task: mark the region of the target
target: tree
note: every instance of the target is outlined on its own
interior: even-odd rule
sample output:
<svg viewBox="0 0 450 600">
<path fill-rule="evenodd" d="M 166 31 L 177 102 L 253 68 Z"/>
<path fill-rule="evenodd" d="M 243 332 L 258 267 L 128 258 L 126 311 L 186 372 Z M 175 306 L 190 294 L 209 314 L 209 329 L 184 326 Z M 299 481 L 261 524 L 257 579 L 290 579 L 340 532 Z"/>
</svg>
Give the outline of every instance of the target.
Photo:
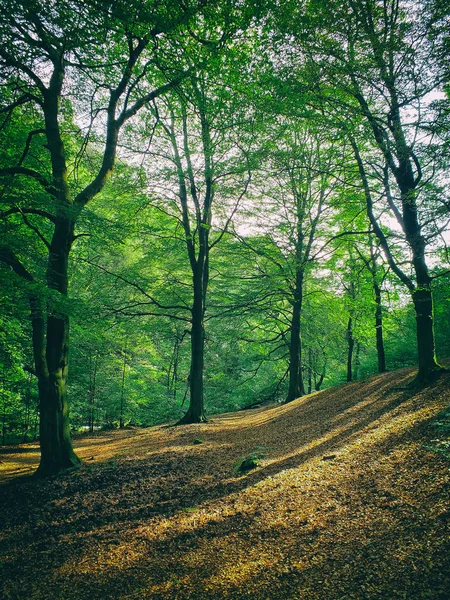
<svg viewBox="0 0 450 600">
<path fill-rule="evenodd" d="M 411 254 L 413 277 L 403 275 L 391 252 L 377 213 L 368 206 L 369 219 L 391 267 L 410 292 L 416 314 L 419 361 L 418 382 L 425 382 L 439 366 L 436 361 L 433 325 L 432 280 L 427 262 L 427 249 L 444 224 L 436 221 L 439 211 L 430 204 L 434 197 L 429 190 L 429 181 L 433 176 L 433 159 L 423 141 L 423 132 L 432 116 L 429 93 L 440 89 L 441 73 L 431 57 L 427 34 L 419 15 L 420 3 L 395 0 L 383 1 L 349 0 L 339 5 L 312 3 L 306 15 L 307 30 L 303 27 L 297 38 L 310 60 L 310 68 L 319 82 L 316 87 L 318 101 L 340 116 L 341 126 L 350 138 L 361 175 L 364 170 L 368 188 L 373 177 L 384 182 L 384 210 L 389 210 L 403 236 L 404 243 Z M 366 177 L 369 164 L 372 177 Z"/>
<path fill-rule="evenodd" d="M 371 276 L 375 306 L 374 316 L 376 337 L 376 343 L 378 367 L 378 372 L 382 373 L 386 372 L 386 358 L 384 342 L 383 327 L 382 291 L 381 287 L 386 273 L 380 278 L 379 257 L 379 247 L 374 247 L 373 236 L 369 235 L 369 256 L 366 256 L 357 249 L 360 257 Z"/>
<path fill-rule="evenodd" d="M 162 58 L 158 46 L 174 32 L 195 17 L 204 3 L 154 3 L 90 2 L 76 5 L 69 0 L 62 2 L 6 2 L 0 17 L 0 28 L 3 42 L 0 51 L 0 65 L 5 83 L 2 93 L 3 128 L 8 128 L 15 113 L 22 111 L 32 114 L 38 126 L 30 127 L 23 141 L 23 152 L 7 158 L 0 171 L 4 183 L 3 196 L 6 206 L 0 217 L 11 221 L 12 244 L 1 248 L 0 259 L 29 284 L 29 294 L 35 367 L 39 387 L 41 460 L 38 473 L 44 475 L 79 465 L 79 460 L 73 451 L 69 428 L 66 384 L 68 368 L 69 338 L 69 318 L 65 299 L 68 294 L 68 272 L 70 252 L 77 237 L 75 229 L 82 210 L 102 190 L 114 167 L 120 130 L 149 102 L 165 93 L 184 78 L 186 74 L 178 70 L 178 65 L 150 68 Z M 29 258 L 23 256 L 14 233 L 18 218 L 35 233 L 47 254 L 43 284 L 48 292 L 47 298 L 35 291 L 41 273 L 32 273 Z M 78 96 L 89 102 L 89 116 L 84 135 L 75 127 L 72 106 L 76 104 L 75 96 L 83 87 L 84 93 Z M 43 140 L 47 154 L 44 162 L 37 160 L 33 149 L 38 140 Z M 17 180 L 29 182 L 31 203 L 24 203 Z M 90 140 L 104 143 L 104 151 L 88 154 Z M 73 133 L 68 139 L 68 129 Z"/>
</svg>

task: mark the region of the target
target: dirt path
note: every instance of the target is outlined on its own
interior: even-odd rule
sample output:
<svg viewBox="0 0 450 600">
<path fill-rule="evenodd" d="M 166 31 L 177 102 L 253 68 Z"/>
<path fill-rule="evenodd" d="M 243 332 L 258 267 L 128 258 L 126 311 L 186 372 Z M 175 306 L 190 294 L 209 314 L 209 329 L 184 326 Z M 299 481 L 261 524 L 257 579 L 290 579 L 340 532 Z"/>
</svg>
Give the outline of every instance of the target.
<svg viewBox="0 0 450 600">
<path fill-rule="evenodd" d="M 87 461 L 82 469 L 58 479 L 27 481 L 13 478 L 38 466 L 37 448 L 28 445 L 19 452 L 0 454 L 0 479 L 12 479 L 0 488 L 0 579 L 5 600 L 155 599 L 290 599 L 315 600 L 424 599 L 447 600 L 450 596 L 450 461 L 427 448 L 437 433 L 429 421 L 450 402 L 450 373 L 425 392 L 415 394 L 399 388 L 410 380 L 411 371 L 405 370 L 315 394 L 285 406 L 275 406 L 215 417 L 211 423 L 177 428 L 156 428 L 99 434 L 76 441 L 77 452 Z M 257 468 L 242 476 L 232 470 L 237 460 L 253 452 L 264 454 Z"/>
</svg>

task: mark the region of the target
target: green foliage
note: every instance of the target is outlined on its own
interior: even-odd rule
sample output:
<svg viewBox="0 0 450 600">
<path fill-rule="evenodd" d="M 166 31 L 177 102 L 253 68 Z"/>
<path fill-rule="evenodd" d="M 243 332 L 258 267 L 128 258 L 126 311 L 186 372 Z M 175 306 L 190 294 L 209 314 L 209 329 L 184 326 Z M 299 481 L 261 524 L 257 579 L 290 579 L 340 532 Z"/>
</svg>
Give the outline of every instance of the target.
<svg viewBox="0 0 450 600">
<path fill-rule="evenodd" d="M 448 12 L 440 0 L 426 1 L 427 11 L 416 20 L 417 5 L 410 1 L 395 15 L 392 2 L 270 3 L 232 1 L 87 1 L 76 7 L 73 2 L 7 2 L 0 20 L 3 35 L 0 140 L 0 225 L 1 247 L 9 247 L 35 279 L 31 284 L 0 261 L 0 415 L 2 444 L 36 437 L 37 381 L 32 355 L 29 297 L 37 296 L 45 308 L 71 317 L 69 393 L 72 429 L 80 431 L 127 426 L 148 426 L 181 418 L 189 402 L 193 276 L 189 246 L 198 254 L 205 239 L 209 245 L 207 295 L 205 299 L 205 401 L 207 414 L 236 410 L 259 403 L 286 399 L 293 303 L 298 300 L 297 273 L 303 274 L 301 321 L 302 374 L 307 391 L 345 382 L 349 316 L 358 353 L 355 374 L 361 378 L 376 373 L 374 278 L 381 287 L 384 338 L 389 370 L 415 364 L 417 358 L 415 317 L 408 294 L 388 264 L 386 253 L 375 248 L 379 265 L 376 275 L 368 268 L 375 234 L 368 235 L 365 197 L 348 136 L 353 136 L 362 156 L 381 229 L 389 243 L 394 261 L 411 276 L 411 252 L 394 210 L 400 206 L 392 172 L 388 177 L 393 197 L 386 205 L 386 169 L 390 162 L 379 139 L 395 150 L 392 102 L 382 67 L 392 53 L 399 102 L 419 118 L 405 124 L 404 134 L 415 176 L 424 171 L 417 189 L 418 211 L 431 268 L 438 356 L 450 356 L 450 290 L 446 225 L 448 221 L 448 97 L 428 102 L 426 93 L 441 79 L 449 81 L 445 50 L 448 46 Z M 52 62 L 32 24 L 34 12 L 44 21 L 50 46 L 67 54 L 67 80 L 58 115 L 70 201 L 94 178 L 103 163 L 104 127 L 110 89 L 119 85 L 130 49 L 142 41 L 147 45 L 132 69 L 134 78 L 122 108 L 187 69 L 190 75 L 164 96 L 151 101 L 123 127 L 113 173 L 95 201 L 78 214 L 68 205 L 63 209 L 77 220 L 69 269 L 70 297 L 48 288 L 46 269 L 55 216 L 61 209 L 53 192 L 24 173 L 6 177 L 5 170 L 20 165 L 52 180 L 52 166 L 36 82 L 7 61 L 10 52 L 44 77 Z M 369 110 L 385 128 L 377 139 L 366 118 Z M 362 107 L 354 88 L 357 83 L 368 99 L 367 110 Z M 254 452 L 240 460 L 256 464 L 263 457 Z M 202 206 L 210 184 L 214 205 Z M 179 202 L 183 183 L 186 187 L 187 203 Z M 392 21 L 384 18 L 383 7 L 392 13 Z M 378 34 L 370 36 L 370 22 Z"/>
</svg>

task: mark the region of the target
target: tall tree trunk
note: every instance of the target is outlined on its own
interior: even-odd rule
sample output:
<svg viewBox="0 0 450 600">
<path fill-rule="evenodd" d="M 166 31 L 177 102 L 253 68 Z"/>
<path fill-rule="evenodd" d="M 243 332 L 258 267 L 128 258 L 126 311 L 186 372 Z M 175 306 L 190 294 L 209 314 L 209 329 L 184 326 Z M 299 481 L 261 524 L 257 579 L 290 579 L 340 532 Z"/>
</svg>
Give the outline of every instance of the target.
<svg viewBox="0 0 450 600">
<path fill-rule="evenodd" d="M 418 354 L 419 359 L 417 381 L 422 384 L 429 379 L 434 371 L 443 369 L 436 361 L 433 322 L 433 306 L 431 280 L 425 258 L 426 242 L 422 234 L 422 228 L 419 222 L 417 200 L 418 186 L 422 178 L 422 171 L 419 164 L 419 160 L 407 142 L 401 116 L 401 105 L 395 85 L 395 77 L 391 70 L 394 60 L 388 65 L 384 63 L 383 52 L 379 52 L 378 35 L 372 35 L 371 40 L 383 80 L 390 97 L 389 128 L 394 144 L 386 144 L 386 131 L 382 128 L 380 119 L 374 117 L 361 91 L 357 89 L 355 96 L 371 126 L 375 141 L 385 157 L 387 167 L 393 176 L 400 192 L 401 214 L 390 197 L 389 182 L 386 176 L 386 189 L 388 201 L 403 231 L 412 254 L 412 262 L 415 275 L 415 283 L 403 272 L 393 258 L 387 240 L 374 215 L 369 187 L 363 164 L 355 142 L 351 142 L 354 149 L 365 191 L 368 214 L 375 232 L 388 258 L 390 266 L 403 283 L 407 286 L 411 294 L 416 314 Z M 397 162 L 394 159 L 393 148 Z"/>
<path fill-rule="evenodd" d="M 124 391 L 125 387 L 126 365 L 126 354 L 127 346 L 126 341 L 123 352 L 123 363 L 121 383 L 120 407 L 119 424 L 119 428 L 122 429 L 124 428 L 124 413 L 125 395 Z"/>
<path fill-rule="evenodd" d="M 96 355 L 93 361 L 91 355 L 89 358 L 89 373 L 90 377 L 89 386 L 88 402 L 89 414 L 89 430 L 92 434 L 94 430 L 95 420 L 95 404 L 96 382 L 98 359 Z"/>
<path fill-rule="evenodd" d="M 308 353 L 308 389 L 307 393 L 310 394 L 312 391 L 312 384 L 313 364 L 313 360 L 312 349 L 310 346 Z"/>
<path fill-rule="evenodd" d="M 357 380 L 359 375 L 360 359 L 361 344 L 358 340 L 355 343 L 355 357 L 353 363 L 353 380 Z"/>
<path fill-rule="evenodd" d="M 416 289 L 411 293 L 415 311 L 418 353 L 418 372 L 417 379 L 420 384 L 427 381 L 434 371 L 441 369 L 436 360 L 433 313 L 433 302 L 431 284 L 431 280 L 425 258 L 426 243 L 421 231 L 417 212 L 415 183 L 410 160 L 400 161 L 400 167 L 397 173 L 397 181 L 401 191 L 405 236 L 412 250 L 413 266 L 416 278 Z"/>
<path fill-rule="evenodd" d="M 5 383 L 5 379 L 3 379 L 2 384 L 2 407 L 3 405 L 2 414 L 2 440 L 1 445 L 3 446 L 5 445 L 6 437 L 6 400 Z"/>
<path fill-rule="evenodd" d="M 373 286 L 376 306 L 375 311 L 375 321 L 376 343 L 378 366 L 378 372 L 383 373 L 387 371 L 383 334 L 383 321 L 382 310 L 381 289 L 374 276 L 373 282 Z"/>
<path fill-rule="evenodd" d="M 347 382 L 351 382 L 353 378 L 353 372 L 352 368 L 353 354 L 355 341 L 353 335 L 353 320 L 351 316 L 350 316 L 348 321 L 347 330 L 346 334 L 348 347 L 347 356 Z"/>
<path fill-rule="evenodd" d="M 286 402 L 290 402 L 302 395 L 302 379 L 301 374 L 302 370 L 301 363 L 301 352 L 302 348 L 301 335 L 301 302 L 294 302 L 293 306 L 290 333 L 291 333 L 289 348 L 289 384 Z"/>
<path fill-rule="evenodd" d="M 26 443 L 28 431 L 30 430 L 31 424 L 31 388 L 33 375 L 34 374 L 30 373 L 28 378 L 26 394 L 26 416 L 23 434 L 23 439 L 22 443 Z"/>
<path fill-rule="evenodd" d="M 303 297 L 303 293 L 304 271 L 301 265 L 298 265 L 296 275 L 290 332 L 291 333 L 289 349 L 289 381 L 288 392 L 286 402 L 290 402 L 299 397 L 305 393 L 304 388 L 302 372 L 302 349 L 301 326 L 301 320 Z"/>
<path fill-rule="evenodd" d="M 417 378 L 419 383 L 424 383 L 430 378 L 433 372 L 441 368 L 436 361 L 435 350 L 433 324 L 433 306 L 431 290 L 429 286 L 425 286 L 414 291 L 413 295 L 413 301 L 415 310 L 416 318 L 417 344 L 418 348 L 418 364 L 419 368 Z"/>
<path fill-rule="evenodd" d="M 191 355 L 190 378 L 190 402 L 188 411 L 180 421 L 180 424 L 185 423 L 198 423 L 206 421 L 204 409 L 204 395 L 203 382 L 204 360 L 204 347 L 205 335 L 204 326 L 205 298 L 206 292 L 205 290 L 204 269 L 208 264 L 203 265 L 197 261 L 196 267 L 193 271 L 193 288 L 194 292 L 193 297 L 191 331 Z"/>
</svg>

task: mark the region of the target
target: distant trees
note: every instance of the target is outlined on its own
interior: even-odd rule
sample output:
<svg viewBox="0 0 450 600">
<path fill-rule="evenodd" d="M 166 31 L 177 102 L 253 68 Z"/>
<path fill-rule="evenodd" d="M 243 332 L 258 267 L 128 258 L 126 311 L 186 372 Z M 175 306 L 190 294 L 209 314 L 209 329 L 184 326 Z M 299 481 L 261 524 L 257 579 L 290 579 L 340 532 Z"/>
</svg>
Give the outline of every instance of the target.
<svg viewBox="0 0 450 600">
<path fill-rule="evenodd" d="M 436 361 L 433 325 L 432 282 L 427 261 L 427 251 L 433 239 L 445 225 L 436 221 L 436 206 L 432 208 L 433 197 L 429 185 L 433 175 L 433 156 L 429 154 L 423 140 L 423 133 L 430 117 L 429 94 L 439 89 L 441 80 L 436 64 L 429 60 L 430 49 L 423 25 L 418 18 L 419 4 L 394 0 L 385 3 L 360 0 L 350 0 L 346 4 L 332 7 L 329 3 L 325 11 L 313 9 L 313 17 L 321 30 L 320 35 L 306 44 L 312 57 L 318 57 L 325 81 L 339 91 L 338 96 L 329 94 L 331 90 L 325 91 L 326 103 L 341 113 L 350 137 L 366 195 L 368 215 L 375 233 L 392 269 L 409 291 L 416 311 L 419 381 L 425 381 L 438 366 Z M 371 199 L 372 180 L 379 180 L 383 187 L 379 198 L 395 220 L 411 255 L 412 275 L 406 273 L 395 258 L 387 237 L 383 231 L 382 218 Z M 373 152 L 364 158 L 369 144 Z"/>
</svg>

